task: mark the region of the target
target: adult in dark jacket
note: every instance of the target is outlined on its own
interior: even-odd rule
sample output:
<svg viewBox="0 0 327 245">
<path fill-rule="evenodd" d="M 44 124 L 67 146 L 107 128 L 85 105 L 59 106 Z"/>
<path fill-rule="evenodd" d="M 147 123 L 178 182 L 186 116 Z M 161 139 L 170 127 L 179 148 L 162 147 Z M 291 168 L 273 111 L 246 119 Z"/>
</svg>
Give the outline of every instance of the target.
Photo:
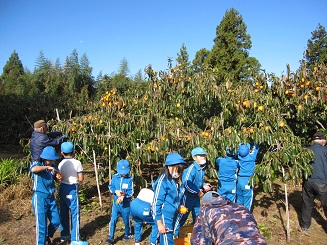
<svg viewBox="0 0 327 245">
<path fill-rule="evenodd" d="M 30 145 L 31 154 L 32 158 L 32 162 L 36 162 L 38 161 L 43 149 L 47 146 L 56 146 L 61 144 L 67 137 L 64 134 L 63 136 L 61 131 L 48 132 L 48 127 L 45 121 L 43 120 L 39 120 L 34 123 L 34 130 L 32 134 Z"/>
<path fill-rule="evenodd" d="M 302 216 L 300 220 L 300 225 L 304 233 L 307 234 L 308 230 L 311 225 L 311 216 L 314 205 L 314 199 L 316 198 L 320 200 L 324 211 L 325 216 L 327 217 L 327 157 L 326 138 L 322 132 L 318 132 L 313 135 L 312 145 L 307 148 L 313 151 L 315 157 L 312 163 L 312 174 L 304 183 L 302 189 Z"/>
</svg>

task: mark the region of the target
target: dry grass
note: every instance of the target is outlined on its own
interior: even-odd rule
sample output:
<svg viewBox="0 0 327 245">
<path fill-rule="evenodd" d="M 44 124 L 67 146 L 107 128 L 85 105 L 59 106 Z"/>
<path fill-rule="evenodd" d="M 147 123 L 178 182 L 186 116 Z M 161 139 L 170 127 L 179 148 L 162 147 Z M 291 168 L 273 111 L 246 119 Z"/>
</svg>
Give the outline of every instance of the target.
<svg viewBox="0 0 327 245">
<path fill-rule="evenodd" d="M 20 219 L 24 216 L 30 215 L 32 211 L 31 202 L 32 191 L 31 189 L 32 183 L 32 179 L 27 176 L 23 176 L 17 184 L 10 185 L 6 188 L 0 188 L 0 224 L 12 218 L 16 219 Z"/>
</svg>

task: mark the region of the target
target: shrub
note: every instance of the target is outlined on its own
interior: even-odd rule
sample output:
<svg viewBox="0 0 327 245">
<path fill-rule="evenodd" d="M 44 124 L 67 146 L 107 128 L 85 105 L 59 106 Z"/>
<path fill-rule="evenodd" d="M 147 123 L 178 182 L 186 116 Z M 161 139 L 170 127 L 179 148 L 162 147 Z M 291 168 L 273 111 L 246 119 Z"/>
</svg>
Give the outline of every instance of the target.
<svg viewBox="0 0 327 245">
<path fill-rule="evenodd" d="M 19 174 L 18 171 L 18 167 L 20 166 L 20 162 L 18 160 L 12 159 L 1 159 L 0 162 L 0 185 L 2 185 L 7 186 L 17 182 Z"/>
</svg>

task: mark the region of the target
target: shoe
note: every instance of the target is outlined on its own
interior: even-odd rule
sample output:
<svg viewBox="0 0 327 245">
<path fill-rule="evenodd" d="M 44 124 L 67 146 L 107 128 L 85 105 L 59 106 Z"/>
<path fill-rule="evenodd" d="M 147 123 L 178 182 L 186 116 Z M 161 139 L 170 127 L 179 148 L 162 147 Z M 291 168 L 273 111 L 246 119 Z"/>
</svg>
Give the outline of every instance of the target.
<svg viewBox="0 0 327 245">
<path fill-rule="evenodd" d="M 72 245 L 88 245 L 89 243 L 85 241 L 73 241 L 69 244 Z"/>
<path fill-rule="evenodd" d="M 69 236 L 62 236 L 60 241 L 62 241 L 60 242 L 70 241 L 71 237 Z"/>
<path fill-rule="evenodd" d="M 110 237 L 108 237 L 108 239 L 104 242 L 107 244 L 113 244 L 114 243 L 114 239 Z"/>
<path fill-rule="evenodd" d="M 52 241 L 51 241 L 50 237 L 47 236 L 46 239 L 45 245 L 52 245 Z"/>
<path fill-rule="evenodd" d="M 141 241 L 137 240 L 135 240 L 134 243 L 134 245 L 140 245 Z"/>
<path fill-rule="evenodd" d="M 126 235 L 123 237 L 123 241 L 128 241 L 132 238 L 131 237 L 130 235 Z"/>
<path fill-rule="evenodd" d="M 305 233 L 303 234 L 308 235 L 308 228 L 302 228 L 302 233 Z"/>
</svg>

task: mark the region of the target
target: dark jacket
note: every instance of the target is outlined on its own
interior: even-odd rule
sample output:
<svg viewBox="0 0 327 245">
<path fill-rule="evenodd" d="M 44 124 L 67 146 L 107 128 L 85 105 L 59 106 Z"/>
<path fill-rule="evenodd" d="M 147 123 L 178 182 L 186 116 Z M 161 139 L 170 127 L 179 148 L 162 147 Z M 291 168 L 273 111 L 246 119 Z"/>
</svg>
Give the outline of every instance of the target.
<svg viewBox="0 0 327 245">
<path fill-rule="evenodd" d="M 308 180 L 309 182 L 313 182 L 327 184 L 327 148 L 318 143 L 315 143 L 307 148 L 313 151 L 315 157 L 313 163 L 312 161 L 312 166 L 313 170 L 311 175 Z"/>
<path fill-rule="evenodd" d="M 33 131 L 30 144 L 30 148 L 32 157 L 32 162 L 34 162 L 38 161 L 41 154 L 43 150 L 46 146 L 55 146 L 61 144 L 63 141 L 63 137 L 55 138 L 62 135 L 61 131 L 57 131 L 45 134 L 42 133 L 37 131 Z"/>
</svg>

